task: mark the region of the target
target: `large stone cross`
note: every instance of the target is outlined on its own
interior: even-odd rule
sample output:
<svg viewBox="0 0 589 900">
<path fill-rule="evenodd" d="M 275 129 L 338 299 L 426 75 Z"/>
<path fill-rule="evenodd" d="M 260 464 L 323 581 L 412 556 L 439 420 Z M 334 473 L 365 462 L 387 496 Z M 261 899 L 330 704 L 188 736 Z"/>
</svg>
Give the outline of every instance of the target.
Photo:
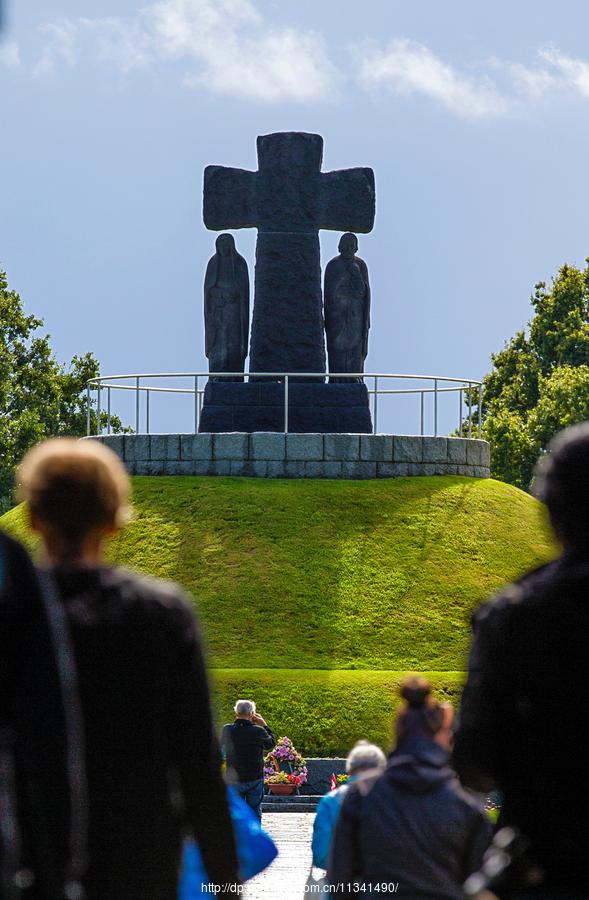
<svg viewBox="0 0 589 900">
<path fill-rule="evenodd" d="M 292 132 L 260 136 L 257 140 L 259 170 L 255 172 L 211 165 L 205 169 L 203 215 L 205 226 L 213 231 L 254 227 L 258 229 L 255 278 L 255 296 L 250 349 L 250 371 L 326 372 L 322 307 L 319 229 L 366 233 L 372 230 L 375 212 L 375 191 L 374 174 L 371 168 L 357 168 L 321 173 L 323 140 L 320 135 Z"/>
</svg>

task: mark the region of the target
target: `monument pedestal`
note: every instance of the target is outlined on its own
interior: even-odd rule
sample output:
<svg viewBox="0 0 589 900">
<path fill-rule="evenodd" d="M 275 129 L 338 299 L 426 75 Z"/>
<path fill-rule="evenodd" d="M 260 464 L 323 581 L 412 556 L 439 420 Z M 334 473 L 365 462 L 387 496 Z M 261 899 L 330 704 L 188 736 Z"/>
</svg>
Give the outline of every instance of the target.
<svg viewBox="0 0 589 900">
<path fill-rule="evenodd" d="M 242 383 L 221 381 L 211 381 L 206 385 L 199 427 L 200 433 L 239 432 L 283 432 L 285 424 L 285 383 L 257 381 Z M 372 434 L 372 426 L 368 392 L 365 384 L 357 383 L 342 384 L 291 382 L 288 389 L 288 431 L 292 433 L 343 433 Z"/>
<path fill-rule="evenodd" d="M 229 476 L 275 478 L 365 479 L 419 476 L 463 476 L 481 478 L 490 478 L 490 448 L 486 441 L 475 439 L 377 434 L 237 432 L 233 433 L 142 434 L 108 435 L 89 438 L 105 444 L 121 457 L 131 475 L 202 476 Z"/>
</svg>

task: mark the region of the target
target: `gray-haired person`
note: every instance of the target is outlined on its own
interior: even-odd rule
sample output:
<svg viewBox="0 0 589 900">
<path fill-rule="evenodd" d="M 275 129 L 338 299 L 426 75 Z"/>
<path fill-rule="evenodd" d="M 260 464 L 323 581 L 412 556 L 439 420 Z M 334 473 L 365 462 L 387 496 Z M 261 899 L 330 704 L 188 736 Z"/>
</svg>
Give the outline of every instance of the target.
<svg viewBox="0 0 589 900">
<path fill-rule="evenodd" d="M 354 746 L 346 759 L 346 768 L 349 778 L 346 783 L 322 797 L 318 804 L 313 830 L 312 845 L 313 865 L 326 870 L 333 834 L 342 804 L 350 784 L 354 782 L 361 773 L 369 771 L 382 772 L 386 765 L 386 756 L 378 746 L 361 739 Z"/>
<path fill-rule="evenodd" d="M 253 701 L 242 699 L 237 701 L 234 708 L 235 720 L 232 724 L 226 724 L 223 729 L 221 742 L 227 765 L 229 780 L 260 819 L 264 784 L 264 755 L 276 745 L 275 736 L 262 717 L 256 711 L 256 705 Z"/>
</svg>

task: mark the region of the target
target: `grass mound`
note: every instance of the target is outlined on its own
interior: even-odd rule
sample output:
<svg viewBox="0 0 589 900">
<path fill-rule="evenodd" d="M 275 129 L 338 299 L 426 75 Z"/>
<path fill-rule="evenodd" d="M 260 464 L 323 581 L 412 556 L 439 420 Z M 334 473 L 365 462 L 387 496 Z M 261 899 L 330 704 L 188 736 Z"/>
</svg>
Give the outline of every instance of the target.
<svg viewBox="0 0 589 900">
<path fill-rule="evenodd" d="M 344 752 L 355 733 L 383 741 L 390 729 L 391 690 L 405 671 L 430 671 L 439 694 L 457 694 L 469 641 L 469 619 L 474 608 L 501 585 L 554 554 L 538 502 L 512 486 L 490 480 L 449 477 L 341 481 L 176 477 L 134 478 L 135 519 L 111 544 L 109 554 L 112 561 L 180 581 L 196 598 L 206 632 L 220 710 L 226 718 L 236 695 L 253 695 L 277 729 L 288 734 L 305 753 Z M 33 546 L 22 508 L 16 507 L 0 519 L 0 526 Z"/>
<path fill-rule="evenodd" d="M 274 668 L 423 670 L 452 671 L 462 669 L 468 640 L 468 620 L 475 606 L 507 580 L 548 558 L 552 551 L 538 503 L 524 492 L 499 482 L 456 477 L 363 481 L 292 481 L 177 477 L 134 478 L 135 519 L 111 544 L 109 557 L 117 562 L 180 581 L 196 597 L 206 628 L 213 666 L 224 668 Z M 32 544 L 21 507 L 0 518 L 2 527 Z"/>
</svg>

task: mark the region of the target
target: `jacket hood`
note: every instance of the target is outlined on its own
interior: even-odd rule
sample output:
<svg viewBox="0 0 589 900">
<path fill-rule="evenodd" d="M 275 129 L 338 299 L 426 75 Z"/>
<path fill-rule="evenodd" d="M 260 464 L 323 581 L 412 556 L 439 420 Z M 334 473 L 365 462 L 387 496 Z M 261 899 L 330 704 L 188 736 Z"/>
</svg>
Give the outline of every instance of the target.
<svg viewBox="0 0 589 900">
<path fill-rule="evenodd" d="M 403 742 L 390 756 L 384 777 L 397 787 L 415 793 L 425 793 L 433 790 L 445 783 L 454 780 L 454 774 L 449 765 L 449 756 L 447 752 L 433 741 L 422 739 L 411 739 Z"/>
</svg>

